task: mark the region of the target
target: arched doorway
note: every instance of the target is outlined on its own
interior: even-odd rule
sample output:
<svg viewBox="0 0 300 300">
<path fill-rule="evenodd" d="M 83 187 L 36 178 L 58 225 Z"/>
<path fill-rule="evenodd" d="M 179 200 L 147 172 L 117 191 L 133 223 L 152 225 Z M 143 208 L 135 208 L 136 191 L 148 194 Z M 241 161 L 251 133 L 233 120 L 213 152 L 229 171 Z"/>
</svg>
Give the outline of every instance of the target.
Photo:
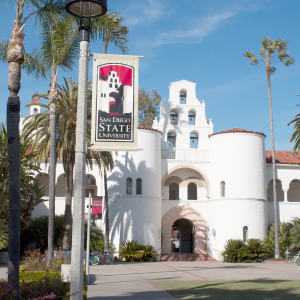
<svg viewBox="0 0 300 300">
<path fill-rule="evenodd" d="M 180 237 L 181 239 L 181 250 L 184 251 L 190 251 L 197 254 L 207 254 L 207 249 L 206 232 L 207 224 L 204 218 L 198 210 L 186 205 L 174 207 L 165 213 L 162 219 L 162 253 L 167 254 L 172 253 L 171 246 L 172 232 L 173 224 L 176 222 L 181 231 L 185 232 L 184 236 Z M 187 236 L 192 233 L 192 238 L 185 239 Z M 187 253 L 189 252 L 182 252 Z M 179 241 L 180 244 L 180 238 Z"/>
<path fill-rule="evenodd" d="M 189 220 L 183 218 L 175 221 L 172 226 L 171 233 L 171 252 L 174 253 L 193 253 L 194 247 L 194 234 L 195 232 L 193 223 Z"/>
</svg>

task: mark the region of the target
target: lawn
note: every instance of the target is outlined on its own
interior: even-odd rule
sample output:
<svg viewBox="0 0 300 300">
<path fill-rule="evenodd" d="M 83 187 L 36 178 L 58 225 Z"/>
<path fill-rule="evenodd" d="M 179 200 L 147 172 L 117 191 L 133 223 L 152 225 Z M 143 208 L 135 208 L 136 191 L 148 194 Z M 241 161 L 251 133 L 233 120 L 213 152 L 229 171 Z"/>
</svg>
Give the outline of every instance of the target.
<svg viewBox="0 0 300 300">
<path fill-rule="evenodd" d="M 224 281 L 216 281 L 196 280 L 194 281 L 155 281 L 155 283 L 178 299 L 194 299 L 217 300 L 248 300 L 252 299 L 275 300 L 300 300 L 300 281 Z"/>
</svg>

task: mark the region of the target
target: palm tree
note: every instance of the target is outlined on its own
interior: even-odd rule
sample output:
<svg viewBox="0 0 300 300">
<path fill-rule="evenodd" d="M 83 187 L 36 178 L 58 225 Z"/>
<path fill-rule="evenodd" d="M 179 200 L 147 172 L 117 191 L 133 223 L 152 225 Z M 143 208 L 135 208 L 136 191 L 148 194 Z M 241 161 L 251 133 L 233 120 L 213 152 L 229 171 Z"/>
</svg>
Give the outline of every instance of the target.
<svg viewBox="0 0 300 300">
<path fill-rule="evenodd" d="M 290 143 L 291 142 L 295 140 L 295 144 L 293 148 L 293 156 L 298 149 L 298 155 L 300 155 L 300 114 L 297 114 L 294 119 L 290 122 L 289 121 L 288 126 L 294 123 L 293 130 L 294 128 L 294 131 L 290 139 Z M 297 106 L 299 106 L 300 107 L 299 103 Z M 297 96 L 299 96 L 298 94 Z"/>
<path fill-rule="evenodd" d="M 109 13 L 111 14 L 106 14 L 100 18 L 96 18 L 92 20 L 91 27 L 92 25 L 92 30 L 91 35 L 92 39 L 97 39 L 98 37 L 104 41 L 104 49 L 103 54 L 107 54 L 108 43 L 113 42 L 117 48 L 119 48 L 124 55 L 128 51 L 127 45 L 128 41 L 127 36 L 129 32 L 128 27 L 122 25 L 123 17 L 117 17 L 119 13 Z"/>
<path fill-rule="evenodd" d="M 20 109 L 20 101 L 18 94 L 21 87 L 21 67 L 24 61 L 24 35 L 23 31 L 27 21 L 34 16 L 37 24 L 44 18 L 51 22 L 51 15 L 65 15 L 64 5 L 64 1 L 44 0 L 40 1 L 30 0 L 15 0 L 16 8 L 16 18 L 13 24 L 13 29 L 9 43 L 6 43 L 7 54 L 5 57 L 9 65 L 8 84 L 8 88 L 10 91 L 10 96 L 7 103 L 7 131 L 9 142 L 8 152 L 9 158 L 9 175 L 14 179 L 10 181 L 9 190 L 9 205 L 10 219 L 15 221 L 9 223 L 9 250 L 8 273 L 8 280 L 10 285 L 17 286 L 19 282 L 20 238 L 20 227 L 15 224 L 20 224 L 20 206 L 21 196 L 20 187 L 21 183 L 20 166 L 20 144 L 19 131 Z M 32 11 L 27 17 L 23 18 L 23 10 L 27 8 Z M 19 299 L 19 289 L 16 290 L 16 299 Z M 3 60 L 2 52 L 0 53 L 2 62 Z"/>
<path fill-rule="evenodd" d="M 270 74 L 275 74 L 276 68 L 270 65 L 278 60 L 284 63 L 286 67 L 292 65 L 295 63 L 294 59 L 289 56 L 288 47 L 288 42 L 287 42 L 280 38 L 273 41 L 266 36 L 262 41 L 262 46 L 260 49 L 260 54 L 261 58 L 256 57 L 252 52 L 248 51 L 244 52 L 244 56 L 250 60 L 250 65 L 258 65 L 260 61 L 266 64 L 266 69 L 269 102 L 270 118 L 271 139 L 272 147 L 272 155 L 273 177 L 274 208 L 275 224 L 275 258 L 278 259 L 280 258 L 279 244 L 278 229 L 278 210 L 276 184 L 275 154 L 274 138 L 273 121 L 272 106 L 271 91 Z"/>
<path fill-rule="evenodd" d="M 72 217 L 71 212 L 72 202 L 73 176 L 75 160 L 76 131 L 77 111 L 78 85 L 73 82 L 72 79 L 68 80 L 64 79 L 64 85 L 58 85 L 58 92 L 56 116 L 56 151 L 58 159 L 63 164 L 67 179 L 66 188 L 66 198 L 64 224 L 64 233 L 63 240 L 64 250 L 69 250 L 68 238 L 70 234 Z M 40 152 L 40 163 L 45 157 L 47 163 L 47 157 L 49 152 L 51 135 L 49 133 L 51 125 L 49 123 L 51 116 L 50 108 L 51 104 L 47 105 L 42 103 L 32 103 L 27 106 L 38 105 L 46 109 L 44 112 L 25 118 L 25 125 L 23 131 L 24 138 L 31 137 L 35 141 L 33 145 L 33 150 L 38 149 Z M 111 152 L 94 152 L 88 151 L 86 163 L 92 169 L 94 161 L 101 168 L 101 163 L 108 168 L 113 168 L 113 162 Z M 91 108 L 92 90 L 90 86 L 88 90 L 87 131 L 87 143 L 90 144 L 91 128 Z M 48 94 L 41 95 L 41 97 L 48 99 Z"/>
</svg>

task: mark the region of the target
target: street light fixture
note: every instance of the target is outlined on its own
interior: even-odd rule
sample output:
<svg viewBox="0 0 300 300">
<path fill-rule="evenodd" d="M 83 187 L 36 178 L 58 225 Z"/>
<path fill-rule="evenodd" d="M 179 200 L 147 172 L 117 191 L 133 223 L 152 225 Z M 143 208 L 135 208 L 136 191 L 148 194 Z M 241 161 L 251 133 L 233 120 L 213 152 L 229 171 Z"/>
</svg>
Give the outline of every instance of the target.
<svg viewBox="0 0 300 300">
<path fill-rule="evenodd" d="M 68 0 L 65 6 L 67 12 L 75 16 L 80 17 L 80 47 L 79 66 L 77 116 L 76 141 L 75 161 L 74 188 L 73 224 L 72 239 L 71 273 L 70 300 L 83 300 L 83 268 L 84 246 L 84 224 L 85 220 L 84 216 L 85 202 L 85 185 L 86 157 L 87 149 L 86 145 L 87 123 L 87 102 L 88 80 L 88 63 L 90 55 L 89 43 L 90 39 L 90 32 L 91 18 L 97 17 L 103 15 L 107 12 L 107 0 Z M 88 18 L 88 25 L 83 25 L 83 18 Z"/>
<path fill-rule="evenodd" d="M 89 189 L 89 197 L 88 214 L 88 218 L 87 237 L 86 256 L 86 283 L 89 284 L 89 266 L 90 248 L 90 237 L 91 219 L 91 202 L 92 190 L 96 183 L 97 182 L 93 179 L 89 178 L 86 181 L 86 188 Z"/>
</svg>

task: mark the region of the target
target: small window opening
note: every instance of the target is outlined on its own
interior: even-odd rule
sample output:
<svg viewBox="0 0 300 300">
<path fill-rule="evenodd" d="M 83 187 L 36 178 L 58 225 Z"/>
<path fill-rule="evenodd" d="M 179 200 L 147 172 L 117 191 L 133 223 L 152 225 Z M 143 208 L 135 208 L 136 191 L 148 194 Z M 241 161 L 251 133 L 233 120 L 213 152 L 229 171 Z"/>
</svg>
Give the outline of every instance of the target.
<svg viewBox="0 0 300 300">
<path fill-rule="evenodd" d="M 190 148 L 198 148 L 198 136 L 196 134 L 192 133 L 190 133 Z"/>
<path fill-rule="evenodd" d="M 243 229 L 243 242 L 246 243 L 247 242 L 249 238 L 248 237 L 248 226 L 244 226 Z"/>
<path fill-rule="evenodd" d="M 142 195 L 142 179 L 140 178 L 139 177 L 136 181 L 136 194 L 138 195 Z"/>
<path fill-rule="evenodd" d="M 188 123 L 190 125 L 195 125 L 195 114 L 194 114 L 190 112 L 189 111 L 188 118 L 189 118 Z"/>
<path fill-rule="evenodd" d="M 186 92 L 187 91 L 183 90 L 181 91 L 180 92 L 180 104 L 186 104 L 186 98 L 187 94 L 186 96 Z"/>
<path fill-rule="evenodd" d="M 178 114 L 176 112 L 172 111 L 171 110 L 170 117 L 170 124 L 174 125 L 178 125 Z"/>
<path fill-rule="evenodd" d="M 176 136 L 175 134 L 170 132 L 169 134 L 168 132 L 167 139 L 167 147 L 170 148 L 175 148 L 176 146 Z"/>
<path fill-rule="evenodd" d="M 38 112 L 37 108 L 34 108 L 33 111 L 34 114 L 37 114 Z"/>
<path fill-rule="evenodd" d="M 223 180 L 220 184 L 220 195 L 221 197 L 225 197 L 225 183 Z"/>
<path fill-rule="evenodd" d="M 110 88 L 112 88 L 112 84 L 110 82 L 109 87 Z"/>
<path fill-rule="evenodd" d="M 132 180 L 131 178 L 127 178 L 126 181 L 126 194 L 128 195 L 132 195 Z"/>
<path fill-rule="evenodd" d="M 169 200 L 179 200 L 179 186 L 176 182 L 172 182 L 169 186 Z"/>
<path fill-rule="evenodd" d="M 115 84 L 115 88 L 118 88 L 118 84 Z"/>
<path fill-rule="evenodd" d="M 113 79 L 111 77 L 110 82 L 113 82 Z"/>
<path fill-rule="evenodd" d="M 115 73 L 113 73 L 113 77 L 115 77 Z"/>
</svg>

